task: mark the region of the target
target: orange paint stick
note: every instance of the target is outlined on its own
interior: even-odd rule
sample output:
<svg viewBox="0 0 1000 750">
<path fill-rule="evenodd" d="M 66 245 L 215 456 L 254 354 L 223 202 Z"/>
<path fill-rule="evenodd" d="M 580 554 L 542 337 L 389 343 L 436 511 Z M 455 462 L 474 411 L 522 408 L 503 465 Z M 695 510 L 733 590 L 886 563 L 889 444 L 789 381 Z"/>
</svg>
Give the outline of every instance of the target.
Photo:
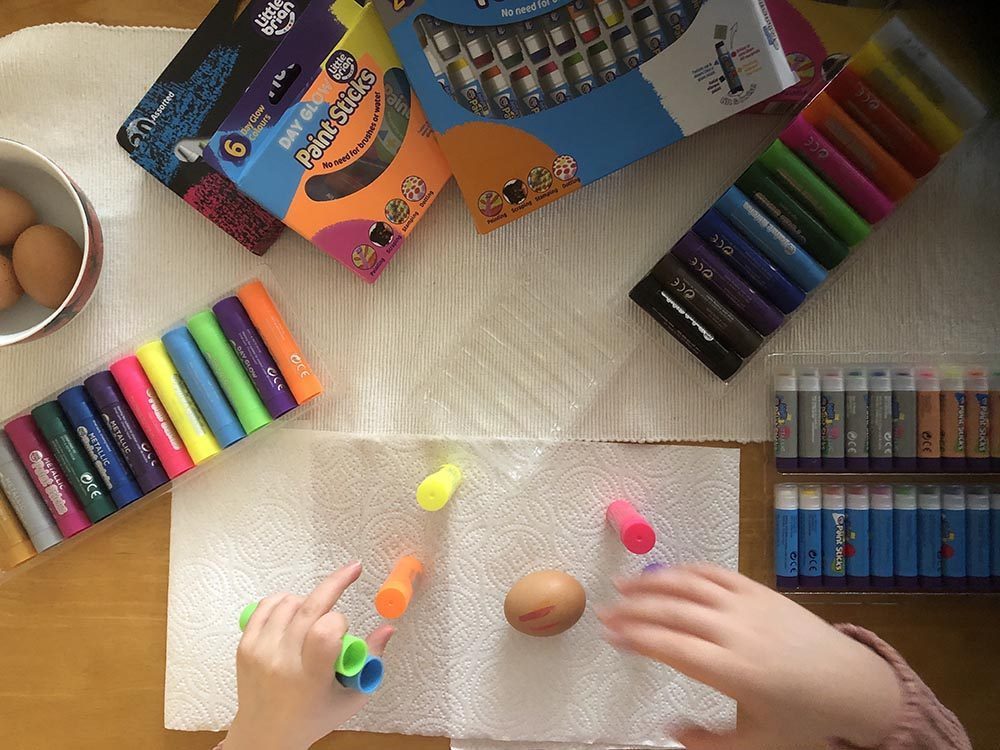
<svg viewBox="0 0 1000 750">
<path fill-rule="evenodd" d="M 240 288 L 237 295 L 251 320 L 277 364 L 293 395 L 300 405 L 322 394 L 323 388 L 266 289 L 260 281 L 253 281 Z"/>
<path fill-rule="evenodd" d="M 375 598 L 375 605 L 378 612 L 382 617 L 389 619 L 396 619 L 404 614 L 413 596 L 413 587 L 416 580 L 423 571 L 423 567 L 419 560 L 411 556 L 406 556 L 400 559 L 378 592 Z"/>
</svg>

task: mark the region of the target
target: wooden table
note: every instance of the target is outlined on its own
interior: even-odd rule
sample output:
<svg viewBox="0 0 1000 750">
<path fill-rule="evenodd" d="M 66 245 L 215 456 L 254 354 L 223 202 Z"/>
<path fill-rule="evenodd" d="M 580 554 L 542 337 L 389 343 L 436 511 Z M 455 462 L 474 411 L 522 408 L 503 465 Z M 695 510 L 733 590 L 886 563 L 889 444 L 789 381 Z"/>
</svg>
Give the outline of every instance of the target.
<svg viewBox="0 0 1000 750">
<path fill-rule="evenodd" d="M 218 739 L 217 735 L 167 732 L 162 728 L 170 506 L 168 497 L 145 502 L 0 581 L 0 745 L 9 750 L 72 748 L 79 750 L 138 747 L 148 750 L 208 750 Z M 852 622 L 874 630 L 895 645 L 967 727 L 977 748 L 1000 747 L 1000 714 L 994 703 L 1000 692 L 1000 596 L 800 596 L 802 603 L 828 620 Z M 120 24 L 194 27 L 208 13 L 213 0 L 3 0 L 0 35 L 31 25 L 72 20 Z M 742 448 L 740 571 L 765 582 L 771 577 L 772 524 L 769 499 L 772 482 L 767 445 L 753 444 Z M 445 739 L 343 733 L 320 747 L 408 750 L 442 750 L 449 745 Z"/>
</svg>

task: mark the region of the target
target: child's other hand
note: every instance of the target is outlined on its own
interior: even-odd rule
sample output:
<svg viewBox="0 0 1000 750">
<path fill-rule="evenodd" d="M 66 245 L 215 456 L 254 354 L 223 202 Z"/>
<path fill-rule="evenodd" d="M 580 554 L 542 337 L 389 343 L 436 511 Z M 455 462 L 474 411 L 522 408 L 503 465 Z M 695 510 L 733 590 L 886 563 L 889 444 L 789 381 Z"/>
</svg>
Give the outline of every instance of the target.
<svg viewBox="0 0 1000 750">
<path fill-rule="evenodd" d="M 237 652 L 237 674 L 239 709 L 225 744 L 226 750 L 304 750 L 343 724 L 367 703 L 368 697 L 343 687 L 335 680 L 334 669 L 348 625 L 344 615 L 332 610 L 343 593 L 360 575 L 361 563 L 354 563 L 331 574 L 308 597 L 280 594 L 263 599 L 247 626 Z M 375 630 L 367 639 L 370 653 L 380 657 L 394 629 L 385 625 Z"/>
<path fill-rule="evenodd" d="M 737 700 L 740 711 L 739 727 L 728 735 L 717 735 L 700 728 L 680 730 L 677 738 L 690 750 L 772 750 L 794 748 L 837 738 L 865 748 L 877 745 L 891 733 L 902 706 L 901 688 L 890 666 L 872 650 L 844 635 L 793 601 L 732 571 L 711 565 L 677 567 L 617 583 L 623 599 L 599 614 L 607 630 L 605 636 L 612 645 L 663 662 Z"/>
</svg>

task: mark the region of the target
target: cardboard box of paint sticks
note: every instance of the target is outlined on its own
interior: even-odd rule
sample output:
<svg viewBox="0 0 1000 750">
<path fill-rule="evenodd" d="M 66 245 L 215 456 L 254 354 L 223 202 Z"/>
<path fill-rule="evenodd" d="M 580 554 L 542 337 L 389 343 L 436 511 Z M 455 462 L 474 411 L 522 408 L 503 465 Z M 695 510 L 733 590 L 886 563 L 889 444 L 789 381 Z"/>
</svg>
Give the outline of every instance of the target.
<svg viewBox="0 0 1000 750">
<path fill-rule="evenodd" d="M 454 173 L 480 233 L 488 232 L 546 205 L 634 161 L 722 119 L 761 102 L 796 83 L 763 0 L 702 1 L 698 0 L 419 0 L 376 0 L 376 5 Z"/>
<path fill-rule="evenodd" d="M 778 136 L 631 290 L 630 297 L 719 379 L 728 382 L 788 321 L 856 257 L 859 247 L 987 113 L 972 91 L 896 16 L 866 42 Z"/>
<path fill-rule="evenodd" d="M 300 418 L 320 400 L 331 382 L 303 335 L 303 325 L 269 273 L 260 273 L 235 287 L 218 293 L 165 324 L 107 353 L 52 392 L 44 393 L 0 423 L 0 571 L 9 570 L 86 532 L 113 523 L 141 500 L 156 497 L 203 470 L 271 433 L 277 423 Z"/>
<path fill-rule="evenodd" d="M 772 386 L 763 397 L 772 427 L 776 475 L 765 480 L 764 495 L 774 497 L 774 556 L 777 588 L 796 591 L 883 594 L 1000 592 L 1000 352 L 903 352 L 788 352 L 767 356 Z"/>
<path fill-rule="evenodd" d="M 452 175 L 373 6 L 362 7 L 354 0 L 337 0 L 332 4 L 315 1 L 304 13 L 205 147 L 205 160 L 267 210 L 368 283 L 376 281 Z"/>
</svg>

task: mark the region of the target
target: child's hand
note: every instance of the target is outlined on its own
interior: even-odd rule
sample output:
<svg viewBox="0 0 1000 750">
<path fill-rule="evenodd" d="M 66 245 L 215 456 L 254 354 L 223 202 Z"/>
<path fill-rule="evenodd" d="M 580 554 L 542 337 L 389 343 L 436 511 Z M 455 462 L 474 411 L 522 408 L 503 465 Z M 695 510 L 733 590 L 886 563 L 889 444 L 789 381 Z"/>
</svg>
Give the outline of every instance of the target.
<svg viewBox="0 0 1000 750">
<path fill-rule="evenodd" d="M 738 700 L 741 721 L 734 733 L 720 736 L 699 728 L 679 731 L 678 739 L 690 750 L 736 750 L 796 748 L 838 737 L 860 747 L 875 747 L 892 731 L 902 703 L 900 686 L 890 666 L 874 652 L 840 632 L 789 599 L 734 572 L 713 566 L 684 566 L 619 582 L 622 600 L 600 613 L 610 644 L 658 660 Z"/>
<path fill-rule="evenodd" d="M 237 652 L 237 671 L 239 710 L 225 744 L 226 750 L 304 750 L 343 724 L 367 703 L 368 697 L 340 685 L 335 679 L 334 665 L 341 651 L 342 638 L 348 629 L 347 621 L 340 613 L 331 611 L 343 593 L 360 575 L 361 563 L 354 563 L 331 574 L 307 598 L 286 594 L 271 596 L 262 601 L 247 626 Z M 370 653 L 380 657 L 394 629 L 385 625 L 375 630 L 367 640 Z"/>
</svg>

